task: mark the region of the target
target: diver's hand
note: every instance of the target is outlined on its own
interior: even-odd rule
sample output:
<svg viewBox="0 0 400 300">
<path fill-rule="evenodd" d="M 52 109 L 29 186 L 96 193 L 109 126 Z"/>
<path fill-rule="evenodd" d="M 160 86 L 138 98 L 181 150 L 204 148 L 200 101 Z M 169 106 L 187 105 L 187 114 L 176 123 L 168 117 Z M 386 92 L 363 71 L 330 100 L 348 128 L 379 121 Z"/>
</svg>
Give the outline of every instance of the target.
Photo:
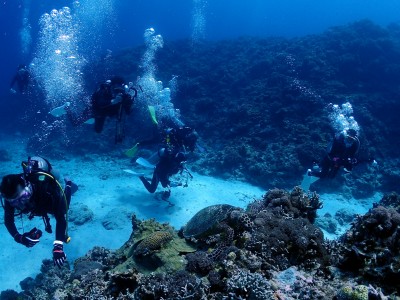
<svg viewBox="0 0 400 300">
<path fill-rule="evenodd" d="M 63 250 L 63 242 L 61 241 L 55 240 L 53 244 L 54 245 L 53 250 L 53 260 L 54 266 L 58 266 L 60 268 L 62 267 L 67 257 Z"/>
<path fill-rule="evenodd" d="M 116 96 L 115 97 L 115 98 L 111 100 L 111 104 L 117 104 L 122 102 L 122 95 L 121 93 Z"/>
<path fill-rule="evenodd" d="M 38 228 L 33 228 L 32 230 L 21 235 L 19 233 L 14 236 L 14 240 L 19 243 L 29 248 L 35 246 L 40 240 L 41 235 L 42 237 L 42 231 L 37 229 Z"/>
<path fill-rule="evenodd" d="M 118 94 L 115 98 L 111 100 L 111 102 L 114 106 L 114 104 L 118 104 L 118 103 L 122 102 L 122 94 Z"/>
</svg>

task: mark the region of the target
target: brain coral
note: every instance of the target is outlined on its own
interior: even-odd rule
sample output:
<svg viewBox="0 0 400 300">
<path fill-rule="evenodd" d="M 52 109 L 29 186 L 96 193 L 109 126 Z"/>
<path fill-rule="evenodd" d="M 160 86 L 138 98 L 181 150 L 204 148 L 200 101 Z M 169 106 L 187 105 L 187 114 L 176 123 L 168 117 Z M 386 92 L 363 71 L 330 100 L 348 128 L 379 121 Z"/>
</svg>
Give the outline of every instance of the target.
<svg viewBox="0 0 400 300">
<path fill-rule="evenodd" d="M 159 249 L 168 242 L 172 240 L 173 238 L 172 234 L 170 232 L 166 231 L 157 231 L 142 239 L 144 240 L 140 241 L 135 250 L 134 253 L 135 256 L 143 255 L 147 255 L 154 251 Z"/>
</svg>

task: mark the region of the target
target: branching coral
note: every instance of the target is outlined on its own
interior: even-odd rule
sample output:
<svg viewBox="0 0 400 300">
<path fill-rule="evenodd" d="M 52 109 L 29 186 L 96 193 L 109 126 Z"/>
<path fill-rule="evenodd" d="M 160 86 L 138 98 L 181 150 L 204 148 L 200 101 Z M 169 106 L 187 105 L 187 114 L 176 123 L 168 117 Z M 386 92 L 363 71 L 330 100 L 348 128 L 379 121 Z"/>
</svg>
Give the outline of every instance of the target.
<svg viewBox="0 0 400 300">
<path fill-rule="evenodd" d="M 227 290 L 229 299 L 246 299 L 253 300 L 274 299 L 274 292 L 272 287 L 268 280 L 259 273 L 250 273 L 248 270 L 238 269 L 227 281 Z"/>
<path fill-rule="evenodd" d="M 400 242 L 400 214 L 393 209 L 388 209 L 382 206 L 379 206 L 372 209 L 364 216 L 357 216 L 352 226 L 341 239 L 342 243 L 341 250 L 341 258 L 338 265 L 343 269 L 349 270 L 357 273 L 363 276 L 371 282 L 385 286 L 386 289 L 400 291 L 397 284 L 400 279 L 400 252 L 399 248 Z"/>
<path fill-rule="evenodd" d="M 207 288 L 203 284 L 201 280 L 190 274 L 184 271 L 180 271 L 167 277 L 165 274 L 153 274 L 142 277 L 139 281 L 139 286 L 135 291 L 135 295 L 136 299 L 191 299 L 196 300 L 205 299 L 206 292 Z"/>
</svg>

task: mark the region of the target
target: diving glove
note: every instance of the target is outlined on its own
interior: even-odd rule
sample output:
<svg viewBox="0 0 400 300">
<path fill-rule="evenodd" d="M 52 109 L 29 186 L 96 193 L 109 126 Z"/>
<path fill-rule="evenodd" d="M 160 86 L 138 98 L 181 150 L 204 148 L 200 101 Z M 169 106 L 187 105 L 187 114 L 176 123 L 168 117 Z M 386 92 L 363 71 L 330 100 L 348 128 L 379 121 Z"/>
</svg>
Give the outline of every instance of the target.
<svg viewBox="0 0 400 300">
<path fill-rule="evenodd" d="M 18 233 L 14 236 L 14 240 L 19 243 L 29 248 L 34 246 L 41 240 L 39 240 L 42 235 L 42 231 L 38 229 L 35 227 L 30 231 L 22 234 L 22 235 Z"/>
<path fill-rule="evenodd" d="M 62 267 L 67 257 L 63 250 L 63 242 L 58 240 L 55 240 L 53 244 L 54 245 L 53 250 L 53 260 L 54 266 L 58 266 L 60 268 Z"/>
</svg>

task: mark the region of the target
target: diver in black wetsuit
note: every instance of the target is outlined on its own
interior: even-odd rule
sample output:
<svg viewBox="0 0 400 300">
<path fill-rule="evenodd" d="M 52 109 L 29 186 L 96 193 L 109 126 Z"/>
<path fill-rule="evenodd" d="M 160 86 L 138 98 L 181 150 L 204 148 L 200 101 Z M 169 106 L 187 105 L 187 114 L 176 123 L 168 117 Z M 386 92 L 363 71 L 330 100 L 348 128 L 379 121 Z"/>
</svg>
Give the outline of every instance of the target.
<svg viewBox="0 0 400 300">
<path fill-rule="evenodd" d="M 124 83 L 124 78 L 117 76 L 115 76 L 104 83 L 100 84 L 99 88 L 92 94 L 90 105 L 83 110 L 79 115 L 75 115 L 67 105 L 66 112 L 72 124 L 76 126 L 86 122 L 90 119 L 94 118 L 94 128 L 97 133 L 101 133 L 103 129 L 105 121 L 107 117 L 115 117 L 117 121 L 116 126 L 116 130 L 115 143 L 122 142 L 124 135 L 124 114 L 131 114 L 134 98 L 136 97 L 137 93 L 136 89 L 129 87 Z"/>
<path fill-rule="evenodd" d="M 357 159 L 357 155 L 359 150 L 360 142 L 357 136 L 357 132 L 353 129 L 348 129 L 336 135 L 333 141 L 329 147 L 327 154 L 322 161 L 319 167 L 317 165 L 314 170 L 308 169 L 308 175 L 317 177 L 322 178 L 334 178 L 341 167 L 344 167 L 345 172 L 350 173 L 354 165 L 358 163 Z"/>
<path fill-rule="evenodd" d="M 160 160 L 156 165 L 151 182 L 150 182 L 143 176 L 139 177 L 142 182 L 146 188 L 150 193 L 154 193 L 156 190 L 159 183 L 161 183 L 162 187 L 167 189 L 163 195 L 164 198 L 168 198 L 171 192 L 170 187 L 170 176 L 174 175 L 184 170 L 184 165 L 183 165 L 186 160 L 186 155 L 182 152 L 170 152 L 165 148 L 161 148 L 159 151 L 159 156 Z"/>
<path fill-rule="evenodd" d="M 125 85 L 124 80 L 120 77 L 113 77 L 112 79 L 101 85 L 99 89 L 93 94 L 91 100 L 93 117 L 95 118 L 95 131 L 98 133 L 102 132 L 104 125 L 105 119 L 108 117 L 116 117 L 118 123 L 122 121 L 123 115 L 125 113 L 130 115 L 132 107 L 133 101 L 133 97 L 125 91 Z M 116 141 L 120 141 L 123 137 L 119 136 Z"/>
<path fill-rule="evenodd" d="M 161 183 L 162 187 L 167 189 L 163 194 L 163 198 L 165 199 L 169 198 L 171 191 L 171 184 L 170 177 L 180 172 L 187 171 L 190 177 L 191 175 L 187 170 L 184 165 L 188 151 L 193 152 L 195 148 L 197 140 L 197 134 L 194 129 L 187 127 L 181 127 L 176 129 L 171 129 L 166 130 L 166 134 L 164 140 L 164 146 L 159 149 L 158 153 L 159 157 L 159 161 L 154 169 L 153 176 L 150 183 L 143 175 L 139 177 L 146 188 L 150 193 L 154 193 L 156 190 L 159 183 Z"/>
<path fill-rule="evenodd" d="M 26 65 L 22 64 L 18 66 L 17 72 L 13 78 L 10 85 L 10 92 L 14 94 L 17 92 L 14 88 L 15 85 L 17 85 L 18 90 L 21 94 L 25 94 L 27 91 L 30 81 L 30 74 Z"/>
<path fill-rule="evenodd" d="M 46 159 L 39 157 L 31 157 L 27 162 L 23 162 L 24 173 L 20 174 L 12 174 L 4 176 L 0 186 L 1 198 L 5 200 L 3 204 L 4 210 L 4 222 L 7 229 L 16 242 L 28 247 L 32 247 L 38 243 L 42 235 L 42 231 L 36 228 L 22 234 L 18 232 L 15 223 L 15 216 L 23 214 L 29 214 L 29 220 L 35 216 L 41 216 L 45 223 L 45 230 L 49 233 L 53 233 L 47 213 L 54 215 L 56 222 L 55 240 L 53 244 L 53 259 L 54 265 L 61 267 L 67 259 L 63 249 L 63 242 L 69 242 L 67 230 L 67 221 L 66 217 L 68 210 L 72 194 L 78 187 L 65 177 L 65 186 L 63 189 L 56 175 L 50 164 Z"/>
<path fill-rule="evenodd" d="M 137 142 L 137 146 L 144 146 L 164 144 L 175 145 L 174 147 L 180 148 L 185 152 L 189 151 L 193 152 L 195 149 L 198 136 L 197 132 L 192 128 L 188 126 L 177 126 L 176 127 L 174 123 L 171 127 L 164 127 L 160 129 L 156 126 L 153 127 L 153 131 L 152 136 L 146 139 Z"/>
</svg>

